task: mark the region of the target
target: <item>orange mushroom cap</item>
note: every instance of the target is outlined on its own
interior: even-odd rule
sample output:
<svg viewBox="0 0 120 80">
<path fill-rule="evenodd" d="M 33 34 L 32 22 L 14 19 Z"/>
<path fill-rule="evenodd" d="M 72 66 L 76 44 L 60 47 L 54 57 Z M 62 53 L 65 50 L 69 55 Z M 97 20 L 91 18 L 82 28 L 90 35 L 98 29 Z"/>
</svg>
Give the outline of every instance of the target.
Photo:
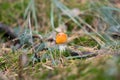
<svg viewBox="0 0 120 80">
<path fill-rule="evenodd" d="M 67 42 L 67 34 L 66 34 L 62 32 L 61 32 L 57 34 L 56 37 L 56 44 L 63 44 Z"/>
</svg>

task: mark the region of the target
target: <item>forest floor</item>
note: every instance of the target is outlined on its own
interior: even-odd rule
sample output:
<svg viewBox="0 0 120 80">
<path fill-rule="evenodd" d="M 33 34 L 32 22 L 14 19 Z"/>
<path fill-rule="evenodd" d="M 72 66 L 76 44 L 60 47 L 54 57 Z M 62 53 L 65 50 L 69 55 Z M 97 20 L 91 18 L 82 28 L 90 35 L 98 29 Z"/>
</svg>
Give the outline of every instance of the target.
<svg viewBox="0 0 120 80">
<path fill-rule="evenodd" d="M 110 1 L 104 0 L 102 1 L 98 0 L 94 1 L 86 0 L 71 0 L 71 2 L 68 0 L 49 0 L 51 1 L 45 0 L 22 0 L 18 1 L 14 0 L 8 0 L 10 1 L 4 0 L 5 1 L 0 0 L 0 11 L 1 9 L 0 16 L 0 80 L 120 80 L 120 52 L 119 47 L 120 35 L 119 31 L 120 29 L 119 23 L 120 17 L 119 0 Z M 59 51 L 59 44 L 56 44 L 56 35 L 60 32 L 64 32 L 67 36 L 67 41 L 64 45 L 68 47 L 63 51 Z"/>
</svg>

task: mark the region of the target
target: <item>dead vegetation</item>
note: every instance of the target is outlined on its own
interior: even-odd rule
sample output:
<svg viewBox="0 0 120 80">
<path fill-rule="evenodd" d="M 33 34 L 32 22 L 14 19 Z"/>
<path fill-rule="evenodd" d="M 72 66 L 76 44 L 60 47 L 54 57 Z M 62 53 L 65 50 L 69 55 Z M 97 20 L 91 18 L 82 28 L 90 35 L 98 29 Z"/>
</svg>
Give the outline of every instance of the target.
<svg viewBox="0 0 120 80">
<path fill-rule="evenodd" d="M 1 11 L 0 16 L 0 70 L 0 80 L 40 80 L 38 79 L 45 80 L 80 80 L 78 79 L 85 80 L 119 80 L 120 72 L 119 73 L 120 67 L 120 50 L 119 52 L 120 44 L 120 28 L 119 23 L 120 17 L 119 0 L 91 0 L 60 0 L 25 0 L 18 1 L 14 0 L 2 1 L 0 0 L 0 7 Z M 64 42 L 63 47 L 65 44 L 64 50 L 61 44 L 56 44 L 56 35 L 61 32 L 67 34 L 67 42 Z M 61 47 L 64 51 L 59 51 Z M 59 39 L 62 40 L 64 39 Z"/>
</svg>

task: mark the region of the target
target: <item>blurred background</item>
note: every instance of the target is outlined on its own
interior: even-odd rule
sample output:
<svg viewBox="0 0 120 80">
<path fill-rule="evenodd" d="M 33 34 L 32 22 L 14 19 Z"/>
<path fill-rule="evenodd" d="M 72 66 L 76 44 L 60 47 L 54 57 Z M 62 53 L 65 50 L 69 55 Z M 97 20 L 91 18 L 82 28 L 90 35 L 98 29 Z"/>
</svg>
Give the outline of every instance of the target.
<svg viewBox="0 0 120 80">
<path fill-rule="evenodd" d="M 120 44 L 120 0 L 0 0 L 0 29 L 4 31 L 0 32 L 0 74 L 1 80 L 18 80 L 16 79 L 23 80 L 38 80 L 40 79 L 45 80 L 57 80 L 55 79 L 62 80 L 80 80 L 78 79 L 85 80 L 119 80 L 120 72 L 119 73 L 120 67 L 120 59 L 119 55 L 120 51 L 119 52 Z M 87 52 L 87 54 L 92 53 L 96 53 L 99 55 L 93 58 L 83 59 L 71 59 L 72 57 L 67 56 L 67 58 L 63 56 L 61 62 L 60 56 L 55 54 L 61 53 L 55 48 L 55 39 L 55 35 L 60 32 L 65 32 L 68 36 L 68 40 L 67 45 L 69 49 L 77 52 Z M 18 42 L 13 42 L 9 39 L 4 39 L 4 33 L 11 35 L 7 36 L 15 35 L 15 40 Z M 67 52 L 65 52 L 62 54 L 66 56 Z M 3 28 L 3 24 L 6 27 L 8 28 Z M 43 50 L 44 48 L 49 50 Z M 28 65 L 24 67 L 23 65 Z M 22 58 L 19 56 L 23 56 Z M 9 32 L 10 29 L 10 33 Z"/>
</svg>

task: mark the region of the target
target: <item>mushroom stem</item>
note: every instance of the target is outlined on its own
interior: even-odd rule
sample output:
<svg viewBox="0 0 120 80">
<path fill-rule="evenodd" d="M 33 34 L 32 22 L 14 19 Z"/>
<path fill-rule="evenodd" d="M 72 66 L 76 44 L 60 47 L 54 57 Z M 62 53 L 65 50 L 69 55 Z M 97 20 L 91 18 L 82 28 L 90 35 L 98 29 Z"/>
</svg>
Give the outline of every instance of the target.
<svg viewBox="0 0 120 80">
<path fill-rule="evenodd" d="M 65 51 L 66 47 L 67 47 L 66 44 L 61 44 L 57 45 L 59 46 L 60 53 L 61 52 Z"/>
</svg>

